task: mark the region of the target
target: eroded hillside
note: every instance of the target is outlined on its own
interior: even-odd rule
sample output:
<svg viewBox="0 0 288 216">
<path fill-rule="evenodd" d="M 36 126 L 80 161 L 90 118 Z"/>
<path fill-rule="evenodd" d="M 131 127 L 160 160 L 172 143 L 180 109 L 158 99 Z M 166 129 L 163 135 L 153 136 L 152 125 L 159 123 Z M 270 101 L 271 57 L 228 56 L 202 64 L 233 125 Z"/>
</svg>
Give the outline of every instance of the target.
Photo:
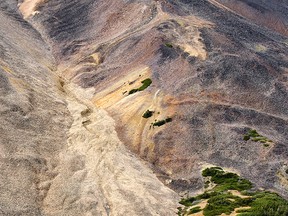
<svg viewBox="0 0 288 216">
<path fill-rule="evenodd" d="M 201 169 L 209 164 L 221 166 L 239 173 L 259 187 L 276 191 L 286 198 L 288 194 L 287 172 L 288 168 L 288 94 L 287 90 L 288 72 L 287 3 L 278 0 L 272 5 L 266 1 L 178 0 L 138 0 L 134 1 L 90 0 L 76 1 L 42 0 L 10 1 L 1 2 L 1 41 L 4 51 L 1 55 L 3 98 L 1 120 L 9 122 L 2 125 L 1 139 L 3 151 L 3 184 L 8 192 L 2 196 L 16 199 L 8 188 L 18 182 L 23 173 L 30 179 L 22 189 L 32 200 L 24 199 L 19 209 L 13 210 L 10 200 L 4 202 L 3 212 L 25 212 L 25 205 L 32 214 L 57 215 L 72 215 L 84 213 L 88 215 L 175 215 L 179 194 L 194 193 L 203 188 Z M 20 174 L 19 178 L 5 179 L 11 175 L 5 167 L 21 156 L 27 166 L 16 171 Z M 256 130 L 265 140 L 243 139 L 252 130 Z M 145 86 L 145 80 L 153 82 Z M 148 117 L 142 117 L 148 110 Z M 26 127 L 32 127 L 31 132 Z"/>
<path fill-rule="evenodd" d="M 1 171 L 0 178 L 1 182 L 0 209 L 0 215 L 167 215 L 174 215 L 177 211 L 178 195 L 161 182 L 146 164 L 126 149 L 117 136 L 114 121 L 105 111 L 94 106 L 92 102 L 86 99 L 88 93 L 67 81 L 58 74 L 57 67 L 49 47 L 37 32 L 14 11 L 9 11 L 8 4 L 2 3 L 0 16 L 1 32 L 1 121 Z"/>
</svg>

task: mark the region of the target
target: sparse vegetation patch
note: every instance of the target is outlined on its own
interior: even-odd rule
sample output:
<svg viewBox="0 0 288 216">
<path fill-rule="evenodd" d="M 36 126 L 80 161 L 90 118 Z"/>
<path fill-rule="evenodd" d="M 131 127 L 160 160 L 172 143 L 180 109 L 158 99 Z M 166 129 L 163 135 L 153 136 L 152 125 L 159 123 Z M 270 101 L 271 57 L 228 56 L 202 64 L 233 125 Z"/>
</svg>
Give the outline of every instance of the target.
<svg viewBox="0 0 288 216">
<path fill-rule="evenodd" d="M 136 89 L 134 89 L 130 90 L 128 94 L 130 95 L 131 94 L 135 93 L 139 91 L 143 91 L 144 90 L 152 84 L 152 80 L 149 78 L 146 79 L 141 82 L 142 84 L 142 86 Z"/>
<path fill-rule="evenodd" d="M 165 46 L 171 48 L 173 48 L 173 45 L 170 43 L 165 43 Z"/>
<path fill-rule="evenodd" d="M 251 189 L 253 184 L 249 181 L 238 176 L 237 174 L 229 172 L 224 172 L 222 168 L 216 167 L 211 167 L 213 168 L 208 168 L 203 171 L 202 174 L 205 177 L 210 177 L 211 181 L 212 182 L 216 184 L 216 186 L 213 190 L 219 192 L 217 191 L 233 190 L 237 190 L 241 191 Z"/>
<path fill-rule="evenodd" d="M 250 140 L 255 141 L 253 142 L 258 142 L 263 143 L 264 148 L 265 147 L 269 147 L 269 143 L 272 143 L 272 140 L 270 140 L 267 138 L 261 135 L 255 130 L 250 129 L 248 133 L 244 135 L 243 140 L 247 141 Z"/>
<path fill-rule="evenodd" d="M 155 126 L 159 127 L 163 125 L 172 121 L 172 118 L 169 117 L 164 120 L 157 121 L 153 123 L 153 126 Z"/>
<path fill-rule="evenodd" d="M 188 214 L 193 214 L 201 211 L 201 208 L 199 207 L 195 207 L 190 209 Z"/>
</svg>

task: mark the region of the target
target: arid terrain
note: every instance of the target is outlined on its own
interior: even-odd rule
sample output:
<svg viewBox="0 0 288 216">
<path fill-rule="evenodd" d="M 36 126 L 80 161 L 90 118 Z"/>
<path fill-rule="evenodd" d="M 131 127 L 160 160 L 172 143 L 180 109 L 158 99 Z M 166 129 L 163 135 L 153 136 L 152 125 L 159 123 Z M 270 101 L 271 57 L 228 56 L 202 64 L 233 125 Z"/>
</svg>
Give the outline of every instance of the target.
<svg viewBox="0 0 288 216">
<path fill-rule="evenodd" d="M 0 5 L 0 127 L 0 215 L 58 215 L 94 215 L 121 216 L 176 215 L 181 197 L 195 195 L 203 191 L 204 184 L 201 171 L 209 166 L 219 166 L 238 174 L 252 182 L 254 188 L 276 192 L 287 199 L 288 192 L 288 3 L 284 0 L 129 0 L 1 0 Z M 249 132 L 258 131 L 254 137 Z"/>
</svg>

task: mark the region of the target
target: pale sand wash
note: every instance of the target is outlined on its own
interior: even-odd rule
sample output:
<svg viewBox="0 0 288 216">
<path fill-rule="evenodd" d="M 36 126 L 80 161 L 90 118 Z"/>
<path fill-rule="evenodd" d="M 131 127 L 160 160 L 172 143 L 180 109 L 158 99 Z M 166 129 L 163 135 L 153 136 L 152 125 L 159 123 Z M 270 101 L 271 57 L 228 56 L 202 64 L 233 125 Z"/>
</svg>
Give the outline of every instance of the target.
<svg viewBox="0 0 288 216">
<path fill-rule="evenodd" d="M 53 181 L 44 202 L 44 207 L 45 215 L 127 215 L 131 216 L 144 215 L 175 215 L 177 210 L 177 202 L 179 198 L 177 194 L 162 184 L 156 177 L 151 170 L 132 154 L 126 150 L 124 146 L 119 140 L 115 131 L 115 124 L 113 119 L 103 110 L 95 108 L 92 104 L 82 98 L 74 99 L 69 90 L 80 92 L 72 86 L 70 86 L 68 93 L 71 97 L 67 98 L 68 108 L 73 117 L 74 121 L 69 131 L 67 148 L 60 155 L 59 175 Z"/>
<path fill-rule="evenodd" d="M 24 18 L 26 19 L 32 15 L 35 15 L 37 12 L 37 7 L 42 4 L 48 1 L 46 0 L 24 0 L 23 3 L 20 4 L 19 7 L 20 12 L 22 13 Z"/>
<path fill-rule="evenodd" d="M 73 123 L 70 128 L 68 134 L 67 146 L 65 146 L 59 156 L 59 162 L 53 171 L 58 174 L 53 180 L 41 182 L 39 187 L 44 189 L 48 192 L 45 195 L 42 208 L 44 215 L 112 215 L 127 215 L 131 216 L 146 215 L 175 215 L 177 212 L 178 195 L 159 181 L 151 169 L 126 149 L 117 137 L 114 120 L 103 110 L 97 108 L 89 101 L 94 93 L 93 89 L 85 90 L 77 87 L 76 85 L 68 84 L 62 89 L 67 93 L 66 98 L 67 105 L 73 119 Z M 25 18 L 28 18 L 36 13 L 38 5 L 44 3 L 44 1 L 32 1 L 26 0 L 20 5 L 19 9 Z M 94 55 L 95 63 L 97 63 L 97 56 Z"/>
</svg>

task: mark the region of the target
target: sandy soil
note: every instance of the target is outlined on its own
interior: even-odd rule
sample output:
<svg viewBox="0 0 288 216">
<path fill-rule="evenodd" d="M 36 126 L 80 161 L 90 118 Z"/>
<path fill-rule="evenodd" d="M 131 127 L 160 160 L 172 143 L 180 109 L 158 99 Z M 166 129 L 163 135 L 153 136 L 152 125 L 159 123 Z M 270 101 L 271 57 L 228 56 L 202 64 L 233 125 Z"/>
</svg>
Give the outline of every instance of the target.
<svg viewBox="0 0 288 216">
<path fill-rule="evenodd" d="M 67 97 L 68 108 L 73 117 L 74 121 L 69 131 L 67 147 L 64 151 L 60 153 L 60 165 L 57 169 L 59 173 L 53 182 L 48 183 L 51 185 L 47 195 L 44 201 L 45 211 L 48 215 L 76 214 L 80 209 L 85 208 L 85 215 L 101 215 L 105 212 L 109 215 L 137 215 L 141 212 L 145 215 L 172 215 L 176 213 L 177 203 L 178 198 L 177 194 L 162 184 L 151 170 L 127 150 L 118 138 L 115 129 L 115 122 L 104 110 L 96 108 L 89 101 L 79 97 L 74 98 L 72 94 L 79 91 L 73 86 L 68 86 L 65 91 L 72 97 Z M 89 98 L 90 92 L 87 93 Z"/>
<path fill-rule="evenodd" d="M 20 3 L 19 9 L 22 14 L 24 18 L 25 19 L 26 19 L 32 15 L 36 15 L 35 14 L 37 10 L 37 7 L 46 2 L 48 0 L 24 0 L 24 1 L 21 5 Z"/>
</svg>

